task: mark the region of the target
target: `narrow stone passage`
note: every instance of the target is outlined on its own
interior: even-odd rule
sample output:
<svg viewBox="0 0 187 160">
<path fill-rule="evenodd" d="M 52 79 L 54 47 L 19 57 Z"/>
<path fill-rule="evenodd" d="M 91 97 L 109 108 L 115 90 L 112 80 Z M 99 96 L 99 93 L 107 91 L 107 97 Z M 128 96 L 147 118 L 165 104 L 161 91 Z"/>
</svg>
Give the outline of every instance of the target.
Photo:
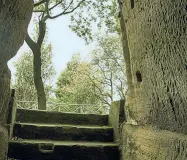
<svg viewBox="0 0 187 160">
<path fill-rule="evenodd" d="M 13 127 L 13 134 L 12 138 L 9 142 L 9 150 L 8 154 L 9 158 L 12 158 L 22 160 L 119 160 L 119 153 L 118 144 L 114 143 L 113 132 L 113 128 L 108 125 L 108 115 L 81 114 L 66 113 L 54 112 L 43 111 L 29 110 L 17 109 L 15 120 Z"/>
</svg>

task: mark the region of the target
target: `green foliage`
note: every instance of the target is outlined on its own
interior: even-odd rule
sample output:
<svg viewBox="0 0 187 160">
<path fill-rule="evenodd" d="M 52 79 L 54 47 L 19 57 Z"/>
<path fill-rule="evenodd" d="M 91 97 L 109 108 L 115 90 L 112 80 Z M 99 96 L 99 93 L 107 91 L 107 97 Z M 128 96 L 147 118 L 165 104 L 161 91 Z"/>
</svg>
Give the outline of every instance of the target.
<svg viewBox="0 0 187 160">
<path fill-rule="evenodd" d="M 16 97 L 18 100 L 29 101 L 35 101 L 37 100 L 37 96 L 34 84 L 33 71 L 33 54 L 30 52 L 25 52 L 27 53 L 23 53 L 19 58 L 14 64 L 14 65 L 16 69 L 15 78 L 15 83 L 13 86 L 16 90 Z M 47 95 L 48 98 L 50 94 L 52 90 L 52 88 L 51 81 L 55 74 L 54 68 L 52 62 L 52 49 L 51 44 L 46 45 L 45 43 L 42 47 L 42 78 L 44 82 L 45 87 L 45 91 Z"/>
<path fill-rule="evenodd" d="M 66 69 L 62 72 L 58 80 L 57 85 L 56 94 L 57 98 L 66 103 L 88 103 L 92 104 L 99 103 L 106 104 L 110 107 L 110 103 L 114 100 L 121 99 L 125 99 L 125 93 L 126 81 L 124 72 L 125 68 L 121 45 L 119 36 L 108 36 L 103 38 L 98 37 L 98 45 L 96 49 L 90 54 L 91 58 L 91 62 L 86 62 L 81 61 L 80 55 L 74 55 L 71 60 L 68 64 Z"/>
<path fill-rule="evenodd" d="M 120 28 L 117 15 L 117 5 L 116 0 L 110 0 L 112 1 L 104 0 L 48 0 L 43 3 L 39 5 L 37 5 L 40 0 L 36 0 L 34 4 L 38 6 L 35 6 L 34 11 L 38 17 L 39 21 L 43 21 L 44 22 L 49 19 L 54 19 L 59 17 L 65 15 L 69 14 L 71 18 L 70 19 L 70 24 L 69 26 L 72 30 L 74 32 L 80 37 L 81 37 L 88 43 L 92 41 L 94 37 L 93 35 L 98 31 L 98 29 L 104 30 L 105 33 L 118 33 L 120 32 Z"/>
<path fill-rule="evenodd" d="M 125 97 L 126 78 L 125 71 L 125 65 L 124 61 L 123 54 L 120 37 L 117 35 L 109 35 L 111 36 L 102 37 L 98 37 L 98 45 L 96 49 L 91 53 L 92 59 L 91 63 L 93 67 L 97 72 L 93 72 L 96 74 L 94 75 L 95 79 L 102 79 L 104 80 L 99 83 L 101 83 L 104 89 L 101 94 L 103 95 L 108 102 L 110 102 L 117 99 L 124 99 Z"/>
<path fill-rule="evenodd" d="M 57 84 L 56 96 L 64 102 L 81 103 L 97 103 L 102 101 L 109 104 L 115 94 L 116 90 L 122 87 L 123 79 L 118 81 L 115 80 L 119 78 L 116 74 L 119 70 L 119 68 L 123 68 L 125 66 L 121 66 L 121 61 L 118 61 L 121 47 L 119 41 L 113 38 L 111 41 L 106 39 L 98 38 L 99 42 L 98 47 L 92 54 L 94 55 L 91 64 L 87 62 L 81 62 L 80 57 L 74 56 L 69 64 L 60 77 Z M 94 37 L 94 31 L 98 31 L 98 29 L 104 30 L 105 33 L 119 33 L 120 29 L 117 16 L 117 6 L 115 0 L 110 1 L 106 0 L 47 0 L 42 3 L 38 5 L 37 4 L 43 1 L 35 0 L 35 6 L 34 11 L 38 17 L 37 23 L 40 22 L 44 22 L 49 19 L 54 19 L 60 16 L 70 14 L 71 20 L 69 27 L 80 37 L 84 39 L 88 42 L 92 41 Z M 39 39 L 42 32 L 41 27 L 38 31 L 38 35 Z M 118 94 L 122 97 L 123 94 L 121 90 Z M 113 63 L 120 63 L 117 65 Z M 116 88 L 112 87 L 116 85 Z M 120 71 L 120 75 L 122 74 Z"/>
<path fill-rule="evenodd" d="M 67 64 L 67 68 L 63 71 L 58 79 L 56 93 L 57 98 L 61 100 L 61 101 L 65 103 L 82 104 L 96 104 L 100 103 L 100 101 L 97 97 L 95 91 L 95 87 L 93 83 L 91 82 L 87 76 L 87 74 L 91 74 L 91 72 L 92 72 L 88 62 L 85 62 L 81 61 L 80 55 L 76 54 L 74 54 L 71 61 Z"/>
<path fill-rule="evenodd" d="M 117 15 L 117 5 L 115 0 L 110 1 L 106 0 L 88 0 L 77 10 L 71 16 L 71 22 L 70 27 L 78 36 L 83 38 L 87 42 L 88 42 L 92 41 L 94 37 L 94 33 L 99 29 L 104 31 L 106 35 L 106 33 L 120 33 L 120 28 Z"/>
</svg>

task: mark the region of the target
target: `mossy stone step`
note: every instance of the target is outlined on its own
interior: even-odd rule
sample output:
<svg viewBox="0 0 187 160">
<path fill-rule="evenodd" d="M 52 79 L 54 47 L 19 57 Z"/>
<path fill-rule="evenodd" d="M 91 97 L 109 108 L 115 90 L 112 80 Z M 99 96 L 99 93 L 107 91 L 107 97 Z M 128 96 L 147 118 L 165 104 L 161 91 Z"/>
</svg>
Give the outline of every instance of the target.
<svg viewBox="0 0 187 160">
<path fill-rule="evenodd" d="M 24 160 L 119 160 L 119 152 L 118 147 L 116 144 L 112 143 L 107 143 L 85 142 L 67 142 L 51 141 L 31 140 L 28 140 L 24 141 L 10 141 L 9 144 L 9 149 L 8 154 L 9 158 L 14 158 Z"/>
<path fill-rule="evenodd" d="M 106 142 L 112 142 L 113 140 L 113 130 L 111 127 L 105 126 L 106 127 L 97 126 L 93 127 L 76 125 L 52 125 L 34 124 L 20 123 L 16 123 L 14 124 L 13 135 L 16 137 L 23 139 L 40 139 L 57 140 L 61 140 L 80 141 L 87 141 Z"/>
<path fill-rule="evenodd" d="M 66 113 L 58 112 L 54 112 L 35 110 L 21 109 L 17 109 L 16 114 L 16 122 L 29 123 L 37 123 L 58 124 L 69 124 L 88 125 L 108 125 L 108 115 L 104 115 L 86 114 Z"/>
</svg>

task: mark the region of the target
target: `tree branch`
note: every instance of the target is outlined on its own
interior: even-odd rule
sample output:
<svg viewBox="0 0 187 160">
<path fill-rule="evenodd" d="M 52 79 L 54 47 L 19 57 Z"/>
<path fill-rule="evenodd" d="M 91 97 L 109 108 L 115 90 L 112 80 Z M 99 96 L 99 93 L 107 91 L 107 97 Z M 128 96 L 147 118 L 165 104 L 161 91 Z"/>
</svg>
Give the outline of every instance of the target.
<svg viewBox="0 0 187 160">
<path fill-rule="evenodd" d="M 33 54 L 35 49 L 36 51 L 36 47 L 37 45 L 36 44 L 31 38 L 27 32 L 27 34 L 25 40 L 27 44 L 31 49 L 33 52 Z"/>
<path fill-rule="evenodd" d="M 43 42 L 45 36 L 46 30 L 46 23 L 44 21 L 40 21 L 39 24 L 39 36 L 37 42 L 39 48 L 41 48 L 41 46 Z"/>
<path fill-rule="evenodd" d="M 114 95 L 113 90 L 113 75 L 111 71 L 110 76 L 110 88 L 111 86 L 110 90 L 111 92 L 109 96 L 112 102 L 113 100 L 113 93 Z"/>
<path fill-rule="evenodd" d="M 87 76 L 94 85 L 98 90 L 100 93 L 99 95 L 94 92 L 93 93 L 93 94 L 103 100 L 105 104 L 109 105 L 110 107 L 110 103 L 105 99 L 105 95 L 103 93 L 102 89 L 98 86 L 97 85 L 94 80 L 97 80 L 95 79 L 93 80 L 90 76 L 86 74 Z"/>
<path fill-rule="evenodd" d="M 48 1 L 49 0 L 42 0 L 39 2 L 34 4 L 34 7 L 36 7 Z"/>
<path fill-rule="evenodd" d="M 73 0 L 72 0 L 68 7 L 62 12 L 54 16 L 52 16 L 48 15 L 49 20 L 50 19 L 54 19 L 60 17 L 60 16 L 68 14 L 74 12 L 78 7 L 79 9 L 80 5 L 86 0 L 82 0 L 82 1 L 78 3 L 78 5 L 71 10 L 69 11 L 67 11 L 73 2 Z"/>
<path fill-rule="evenodd" d="M 38 12 L 42 12 L 42 13 L 47 11 L 43 10 L 33 10 L 33 12 L 37 13 Z"/>
<path fill-rule="evenodd" d="M 92 93 L 100 99 L 104 101 L 103 102 L 109 106 L 110 106 L 110 103 L 105 99 L 103 99 L 105 98 L 93 92 Z"/>
<path fill-rule="evenodd" d="M 50 11 L 62 3 L 62 0 L 60 1 L 56 4 L 50 8 L 49 7 L 49 11 Z"/>
<path fill-rule="evenodd" d="M 117 57 L 113 56 L 112 57 L 109 53 L 108 55 L 107 52 L 105 52 L 109 58 L 115 61 L 116 64 L 117 62 L 117 64 L 120 68 L 123 74 L 125 75 L 125 67 L 123 68 L 122 66 L 124 65 L 122 65 L 118 62 Z M 123 62 L 123 59 L 122 60 Z"/>
<path fill-rule="evenodd" d="M 104 85 L 110 85 L 110 83 L 108 83 L 107 81 L 102 81 L 98 79 L 97 77 L 94 76 L 93 74 L 92 77 L 94 77 L 92 79 L 93 79 L 101 84 L 104 84 Z M 87 77 L 92 78 L 89 76 L 89 73 L 88 70 L 85 70 L 86 73 L 84 73 Z M 88 73 L 86 74 L 86 73 Z M 81 74 L 81 73 L 80 73 Z"/>
</svg>

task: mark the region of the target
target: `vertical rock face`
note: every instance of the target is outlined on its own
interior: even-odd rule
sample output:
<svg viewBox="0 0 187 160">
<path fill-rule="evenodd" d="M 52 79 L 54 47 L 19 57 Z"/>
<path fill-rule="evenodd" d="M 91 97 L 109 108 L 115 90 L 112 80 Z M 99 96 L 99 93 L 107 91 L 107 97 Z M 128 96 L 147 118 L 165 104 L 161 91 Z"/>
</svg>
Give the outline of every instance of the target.
<svg viewBox="0 0 187 160">
<path fill-rule="evenodd" d="M 4 160 L 6 159 L 8 139 L 8 135 L 5 125 L 6 127 L 6 116 L 8 108 L 9 97 L 10 93 L 10 76 L 11 78 L 10 72 L 7 65 L 8 60 L 9 60 L 14 56 L 15 56 L 18 50 L 23 43 L 27 29 L 28 24 L 30 20 L 32 12 L 33 4 L 32 0 L 0 0 L 0 160 Z"/>
<path fill-rule="evenodd" d="M 123 159 L 134 160 L 150 160 L 155 159 L 162 160 L 167 159 L 176 160 L 183 160 L 187 159 L 187 152 L 185 149 L 187 145 L 186 141 L 187 137 L 187 109 L 186 105 L 187 101 L 187 31 L 187 0 L 121 0 L 121 16 L 124 44 L 126 43 L 124 53 L 128 67 L 127 74 L 128 75 L 129 93 L 126 102 L 125 109 L 127 117 L 127 123 L 123 126 L 122 143 L 122 147 Z"/>
<path fill-rule="evenodd" d="M 16 0 L 0 0 L 0 34 L 0 48 L 1 46 L 0 55 L 0 65 L 4 64 L 14 56 L 15 56 L 19 48 L 20 48 L 24 41 L 25 36 L 27 29 L 27 27 L 31 17 L 33 3 L 32 0 L 22 0 L 24 1 Z"/>
<path fill-rule="evenodd" d="M 128 102 L 126 109 L 130 118 L 140 125 L 150 124 L 154 127 L 180 133 L 187 133 L 187 71 L 187 4 L 186 0 L 141 0 L 142 1 L 134 0 L 125 0 L 122 4 L 122 16 L 126 26 L 126 30 L 130 57 L 131 73 L 132 77 L 131 82 L 133 86 L 131 89 L 131 95 L 129 95 Z"/>
</svg>

